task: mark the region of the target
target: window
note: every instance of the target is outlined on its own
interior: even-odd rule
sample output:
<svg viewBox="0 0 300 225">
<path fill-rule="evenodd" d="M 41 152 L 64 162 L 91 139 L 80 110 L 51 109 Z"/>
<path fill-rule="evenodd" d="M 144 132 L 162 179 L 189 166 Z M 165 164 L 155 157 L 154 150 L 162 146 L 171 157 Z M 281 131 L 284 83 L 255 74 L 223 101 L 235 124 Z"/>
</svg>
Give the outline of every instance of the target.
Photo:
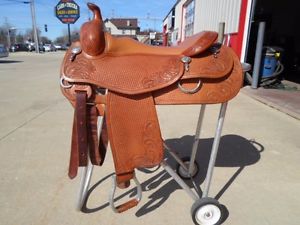
<svg viewBox="0 0 300 225">
<path fill-rule="evenodd" d="M 195 1 L 193 0 L 189 2 L 185 5 L 185 37 L 187 37 L 193 35 L 194 28 L 195 6 Z"/>
</svg>

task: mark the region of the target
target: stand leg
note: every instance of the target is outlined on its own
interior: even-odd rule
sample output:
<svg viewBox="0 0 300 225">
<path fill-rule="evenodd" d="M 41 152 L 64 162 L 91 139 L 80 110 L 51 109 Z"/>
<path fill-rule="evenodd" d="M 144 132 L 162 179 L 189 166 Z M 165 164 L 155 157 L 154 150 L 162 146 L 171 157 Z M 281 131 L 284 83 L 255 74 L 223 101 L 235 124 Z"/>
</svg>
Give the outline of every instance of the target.
<svg viewBox="0 0 300 225">
<path fill-rule="evenodd" d="M 76 205 L 76 209 L 79 211 L 81 211 L 83 205 L 85 200 L 86 200 L 87 195 L 90 183 L 93 170 L 93 166 L 90 160 L 90 157 L 88 153 L 88 165 L 85 167 L 80 169 L 82 170 L 80 184 L 77 202 Z M 103 117 L 98 117 L 98 126 L 97 128 L 98 136 L 100 136 L 102 128 L 103 122 Z M 89 154 L 89 149 L 88 152 Z"/>
<path fill-rule="evenodd" d="M 222 103 L 218 119 L 218 122 L 215 135 L 211 153 L 209 164 L 206 177 L 205 184 L 203 192 L 202 198 L 208 197 L 209 190 L 212 178 L 214 168 L 219 146 L 221 135 L 222 130 L 224 122 L 225 115 L 227 107 L 227 102 L 223 103 Z"/>
<path fill-rule="evenodd" d="M 205 111 L 206 107 L 206 104 L 203 104 L 201 107 L 201 108 L 198 120 L 197 127 L 193 144 L 192 150 L 188 172 L 190 174 L 192 174 L 192 172 L 194 169 L 194 164 L 198 148 L 198 146 L 200 138 L 201 129 L 203 121 Z"/>
<path fill-rule="evenodd" d="M 177 174 L 164 160 L 162 163 L 161 161 L 161 165 L 167 173 L 169 173 L 172 178 L 177 182 L 180 187 L 182 187 L 191 198 L 196 201 L 197 200 L 199 199 L 198 195 L 195 194 L 189 187 Z"/>
</svg>

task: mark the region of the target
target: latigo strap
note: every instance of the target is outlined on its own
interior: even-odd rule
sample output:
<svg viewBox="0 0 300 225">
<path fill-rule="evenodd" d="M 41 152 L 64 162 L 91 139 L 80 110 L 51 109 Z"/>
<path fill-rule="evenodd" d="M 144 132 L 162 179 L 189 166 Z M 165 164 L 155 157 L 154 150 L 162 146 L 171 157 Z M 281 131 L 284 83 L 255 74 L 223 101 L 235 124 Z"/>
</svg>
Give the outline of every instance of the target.
<svg viewBox="0 0 300 225">
<path fill-rule="evenodd" d="M 72 179 L 76 177 L 78 169 L 81 165 L 82 167 L 87 166 L 88 162 L 88 148 L 91 162 L 94 165 L 102 165 L 105 157 L 108 143 L 108 138 L 106 125 L 105 120 L 102 128 L 101 135 L 99 141 L 98 138 L 97 125 L 98 113 L 96 106 L 92 105 L 93 106 L 87 105 L 87 95 L 85 91 L 77 91 L 76 94 L 75 111 L 74 109 L 73 129 L 72 136 L 71 151 L 69 167 L 69 171 L 68 176 Z"/>
</svg>

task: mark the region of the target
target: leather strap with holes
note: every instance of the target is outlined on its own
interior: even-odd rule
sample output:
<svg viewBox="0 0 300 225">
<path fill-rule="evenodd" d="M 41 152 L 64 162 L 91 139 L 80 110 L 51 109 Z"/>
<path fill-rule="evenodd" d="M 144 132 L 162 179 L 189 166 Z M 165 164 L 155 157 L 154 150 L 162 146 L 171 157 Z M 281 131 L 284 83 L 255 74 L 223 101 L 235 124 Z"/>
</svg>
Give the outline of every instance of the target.
<svg viewBox="0 0 300 225">
<path fill-rule="evenodd" d="M 76 91 L 76 99 L 74 115 L 72 136 L 71 151 L 69 169 L 69 174 L 68 174 L 71 179 L 75 177 L 76 177 L 79 165 L 80 166 L 87 166 L 87 158 L 88 160 L 87 153 L 88 146 L 87 135 L 87 110 L 86 106 L 87 96 L 86 92 L 82 91 L 78 91 L 77 93 Z"/>
</svg>

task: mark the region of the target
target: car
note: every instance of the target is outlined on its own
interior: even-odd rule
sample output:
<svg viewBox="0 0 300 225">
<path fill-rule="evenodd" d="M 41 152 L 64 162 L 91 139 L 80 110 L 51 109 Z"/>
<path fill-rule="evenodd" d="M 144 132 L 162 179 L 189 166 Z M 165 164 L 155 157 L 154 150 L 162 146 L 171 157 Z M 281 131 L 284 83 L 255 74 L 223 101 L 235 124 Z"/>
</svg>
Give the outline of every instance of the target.
<svg viewBox="0 0 300 225">
<path fill-rule="evenodd" d="M 45 52 L 45 48 L 41 43 L 39 46 L 39 52 Z"/>
<path fill-rule="evenodd" d="M 0 58 L 7 57 L 9 56 L 9 53 L 6 47 L 2 44 L 0 44 Z"/>
<path fill-rule="evenodd" d="M 29 52 L 31 52 L 35 50 L 34 43 L 30 43 L 29 42 L 28 47 Z"/>
<path fill-rule="evenodd" d="M 52 44 L 46 44 L 44 45 L 45 51 L 45 52 L 56 51 L 56 47 Z"/>
<path fill-rule="evenodd" d="M 13 44 L 10 48 L 11 53 L 12 52 L 23 51 L 29 51 L 28 46 L 25 44 Z"/>
<path fill-rule="evenodd" d="M 57 49 L 55 50 L 62 50 L 62 46 L 58 44 L 56 44 L 53 46 Z"/>
<path fill-rule="evenodd" d="M 61 50 L 68 50 L 69 46 L 67 44 L 63 44 L 61 47 Z"/>
<path fill-rule="evenodd" d="M 50 52 L 51 50 L 50 45 L 45 45 L 47 44 L 43 45 L 43 46 L 45 50 L 45 52 Z"/>
<path fill-rule="evenodd" d="M 35 45 L 34 44 L 30 44 L 29 43 L 28 48 L 30 52 L 35 51 Z M 40 44 L 39 47 L 39 52 L 45 52 L 45 47 L 44 46 Z"/>
</svg>

